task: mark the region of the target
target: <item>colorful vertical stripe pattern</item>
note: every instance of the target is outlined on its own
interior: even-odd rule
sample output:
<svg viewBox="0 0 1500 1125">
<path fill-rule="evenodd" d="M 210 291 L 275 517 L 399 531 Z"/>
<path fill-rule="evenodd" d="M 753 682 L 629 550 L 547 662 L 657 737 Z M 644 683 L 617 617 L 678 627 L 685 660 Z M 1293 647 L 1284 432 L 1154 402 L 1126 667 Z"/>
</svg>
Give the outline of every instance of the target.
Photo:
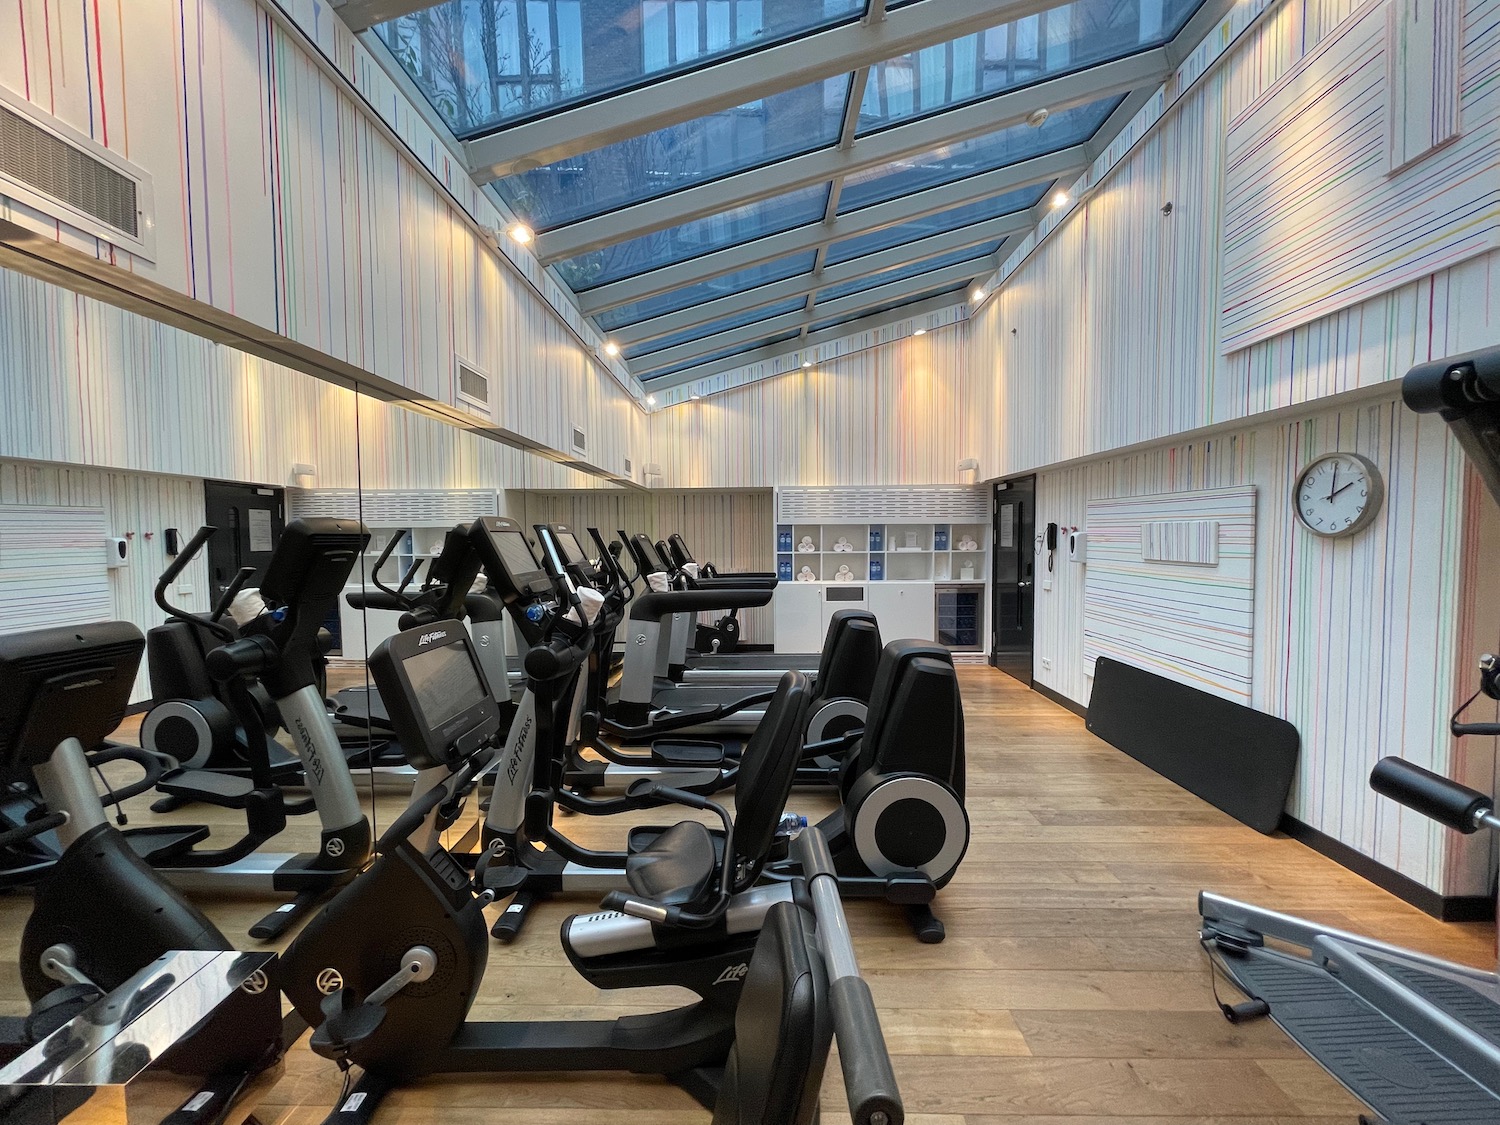
<svg viewBox="0 0 1500 1125">
<path fill-rule="evenodd" d="M 1090 533 L 1088 566 L 1058 565 L 1052 590 L 1036 592 L 1037 682 L 1087 704 L 1085 578 L 1098 557 L 1094 528 L 1086 526 L 1091 501 L 1250 486 L 1257 490 L 1250 706 L 1293 722 L 1302 737 L 1301 761 L 1288 812 L 1326 834 L 1445 894 L 1484 894 L 1488 887 L 1487 862 L 1456 862 L 1466 846 L 1429 820 L 1378 798 L 1367 786 L 1369 771 L 1380 757 L 1394 754 L 1443 773 L 1454 770 L 1486 789 L 1494 766 L 1494 740 L 1457 744 L 1447 735 L 1447 717 L 1473 682 L 1472 664 L 1500 640 L 1500 611 L 1490 604 L 1493 567 L 1481 563 L 1476 512 L 1485 514 L 1485 544 L 1500 549 L 1500 516 L 1471 492 L 1461 453 L 1439 419 L 1413 414 L 1392 398 L 1239 428 L 1213 437 L 1109 455 L 1038 475 L 1037 520 L 1085 527 Z M 1297 523 L 1290 497 L 1298 474 L 1314 458 L 1336 450 L 1357 452 L 1375 461 L 1388 485 L 1384 507 L 1371 527 L 1350 539 L 1327 540 L 1310 534 Z M 1477 635 L 1466 641 L 1459 635 L 1466 622 L 1478 622 Z"/>
<path fill-rule="evenodd" d="M 1462 73 L 1454 50 L 1449 67 L 1410 74 L 1398 68 L 1392 35 L 1414 38 L 1417 32 L 1399 15 L 1410 10 L 1400 0 L 1371 0 L 1229 123 L 1224 156 L 1224 206 L 1220 346 L 1228 354 L 1500 246 L 1500 3 L 1474 2 L 1463 21 L 1431 21 L 1431 6 L 1423 4 L 1421 32 L 1429 39 L 1463 37 Z M 1427 107 L 1409 106 L 1404 112 L 1439 118 L 1418 153 L 1391 151 L 1393 115 L 1420 91 Z M 1463 132 L 1454 142 L 1432 152 L 1432 133 L 1442 142 L 1443 86 L 1463 92 Z"/>
<path fill-rule="evenodd" d="M 1101 655 L 1134 665 L 1246 705 L 1250 702 L 1252 669 L 1256 488 L 1238 487 L 1088 500 L 1084 525 L 1088 538 L 1083 621 L 1083 662 L 1088 676 Z"/>
<path fill-rule="evenodd" d="M 0 82 L 149 171 L 155 184 L 156 261 L 146 262 L 0 196 L 0 216 L 439 402 L 452 403 L 455 354 L 493 376 L 496 425 L 563 452 L 573 425 L 601 437 L 592 459 L 613 472 L 646 444 L 646 420 L 627 386 L 607 374 L 594 348 L 603 343 L 528 251 L 502 243 L 507 265 L 497 259 L 492 232 L 506 225 L 498 210 L 361 44 L 320 0 L 289 0 L 279 8 L 244 0 L 108 0 L 100 4 L 0 4 Z"/>
</svg>

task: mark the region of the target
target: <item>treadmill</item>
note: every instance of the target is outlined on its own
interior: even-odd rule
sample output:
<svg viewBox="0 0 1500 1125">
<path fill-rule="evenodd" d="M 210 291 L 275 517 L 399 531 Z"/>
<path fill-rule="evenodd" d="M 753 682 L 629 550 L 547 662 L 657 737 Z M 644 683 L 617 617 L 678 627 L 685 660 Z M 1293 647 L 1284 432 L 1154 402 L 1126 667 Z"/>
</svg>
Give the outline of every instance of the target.
<svg viewBox="0 0 1500 1125">
<path fill-rule="evenodd" d="M 612 690 L 601 724 L 609 734 L 628 740 L 647 739 L 668 733 L 686 731 L 744 734 L 753 731 L 762 718 L 773 689 L 746 694 L 746 684 L 680 684 L 683 667 L 672 664 L 672 654 L 699 612 L 758 607 L 769 603 L 777 582 L 774 577 L 693 577 L 686 571 L 671 573 L 655 558 L 655 547 L 645 535 L 619 532 L 646 590 L 631 601 L 627 622 L 624 667 L 618 686 Z"/>
<path fill-rule="evenodd" d="M 690 642 L 676 662 L 683 665 L 682 683 L 756 683 L 775 684 L 787 670 L 797 670 L 811 675 L 818 669 L 820 653 L 776 653 L 763 650 L 701 653 Z M 681 570 L 691 564 L 698 566 L 700 575 L 715 578 L 742 578 L 763 579 L 776 578 L 775 572 L 721 572 L 710 563 L 698 563 L 680 533 L 673 533 L 664 544 L 657 543 L 658 554 L 665 548 L 672 567 Z"/>
</svg>

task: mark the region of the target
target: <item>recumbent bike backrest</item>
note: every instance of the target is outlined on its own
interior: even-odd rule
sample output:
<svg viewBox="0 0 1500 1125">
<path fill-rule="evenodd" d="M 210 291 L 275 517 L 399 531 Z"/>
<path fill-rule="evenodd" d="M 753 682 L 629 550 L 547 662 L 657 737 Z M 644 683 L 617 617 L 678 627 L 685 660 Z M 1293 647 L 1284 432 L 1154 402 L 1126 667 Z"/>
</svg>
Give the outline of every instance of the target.
<svg viewBox="0 0 1500 1125">
<path fill-rule="evenodd" d="M 783 675 L 762 720 L 744 747 L 736 783 L 737 801 L 734 838 L 736 859 L 754 865 L 762 864 L 768 855 L 792 789 L 801 755 L 811 693 L 806 675 L 791 670 Z"/>
</svg>

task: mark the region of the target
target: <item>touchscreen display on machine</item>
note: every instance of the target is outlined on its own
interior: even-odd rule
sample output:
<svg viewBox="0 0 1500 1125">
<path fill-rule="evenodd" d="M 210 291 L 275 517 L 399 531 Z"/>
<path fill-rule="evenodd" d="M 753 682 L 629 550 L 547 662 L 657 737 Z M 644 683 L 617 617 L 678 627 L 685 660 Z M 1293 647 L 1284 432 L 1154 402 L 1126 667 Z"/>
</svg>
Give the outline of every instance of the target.
<svg viewBox="0 0 1500 1125">
<path fill-rule="evenodd" d="M 449 643 L 409 657 L 403 665 L 423 722 L 431 730 L 435 730 L 484 699 L 485 692 L 465 645 Z"/>
<path fill-rule="evenodd" d="M 525 584 L 529 577 L 542 573 L 523 536 L 515 532 L 501 532 L 495 536 L 500 554 L 505 565 L 519 584 Z"/>
<path fill-rule="evenodd" d="M 559 533 L 562 548 L 572 561 L 590 565 L 592 560 L 575 533 L 569 530 Z"/>
</svg>

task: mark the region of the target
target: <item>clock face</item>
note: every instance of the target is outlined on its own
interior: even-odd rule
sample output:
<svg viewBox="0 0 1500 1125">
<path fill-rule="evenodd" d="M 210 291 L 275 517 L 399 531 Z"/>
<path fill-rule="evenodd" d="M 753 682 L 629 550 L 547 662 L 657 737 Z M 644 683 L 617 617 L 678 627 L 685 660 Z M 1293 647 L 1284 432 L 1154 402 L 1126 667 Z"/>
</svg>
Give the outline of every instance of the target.
<svg viewBox="0 0 1500 1125">
<path fill-rule="evenodd" d="M 1356 454 L 1336 453 L 1319 458 L 1304 469 L 1296 484 L 1293 501 L 1298 518 L 1309 531 L 1325 537 L 1335 537 L 1353 534 L 1369 524 L 1379 510 L 1383 497 L 1383 484 L 1377 467 L 1367 459 Z"/>
</svg>

